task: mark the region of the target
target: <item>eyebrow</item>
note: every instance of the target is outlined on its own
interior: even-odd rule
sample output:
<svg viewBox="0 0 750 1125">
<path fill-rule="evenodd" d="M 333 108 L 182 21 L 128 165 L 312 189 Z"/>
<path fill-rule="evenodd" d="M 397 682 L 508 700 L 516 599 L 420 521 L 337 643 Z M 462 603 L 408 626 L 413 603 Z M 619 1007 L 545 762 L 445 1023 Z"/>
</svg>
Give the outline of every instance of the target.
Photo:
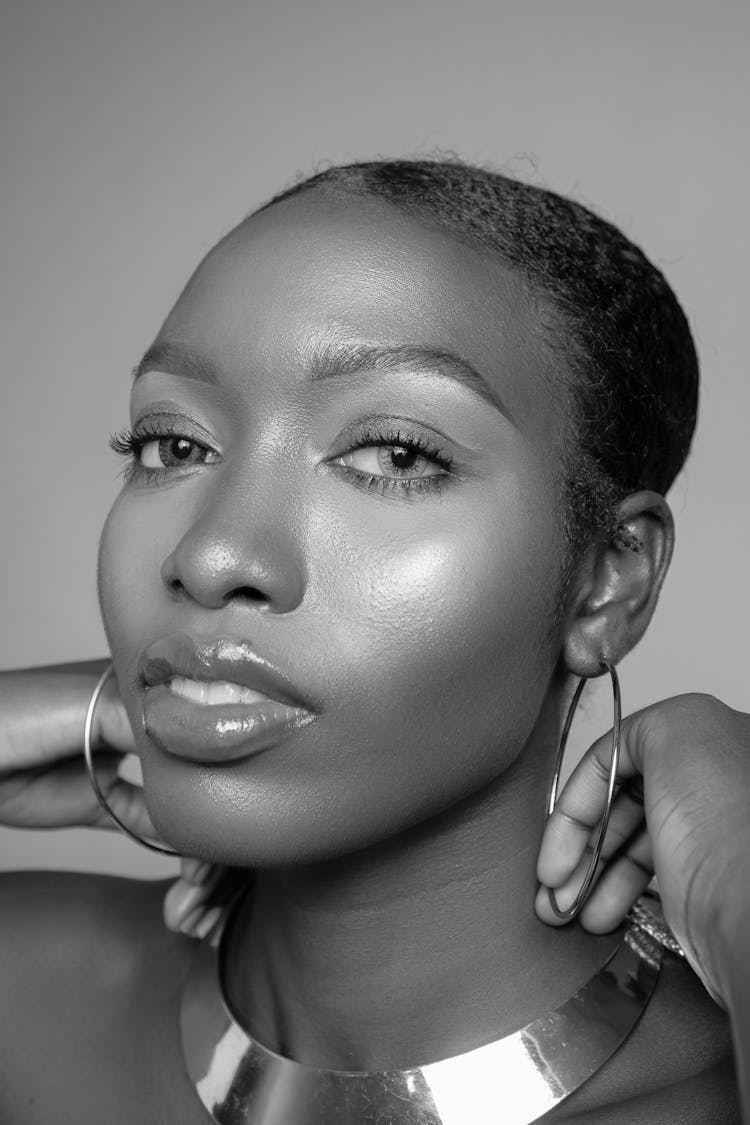
<svg viewBox="0 0 750 1125">
<path fill-rule="evenodd" d="M 394 371 L 409 368 L 415 372 L 445 377 L 468 388 L 512 421 L 512 414 L 495 389 L 469 362 L 447 349 L 418 344 L 406 344 L 393 346 L 364 344 L 358 342 L 338 341 L 317 346 L 311 353 L 309 367 L 312 381 L 355 377 L 373 370 Z"/>
<path fill-rule="evenodd" d="M 408 367 L 416 373 L 442 376 L 468 388 L 512 421 L 512 414 L 493 386 L 466 360 L 447 349 L 421 344 L 375 345 L 352 341 L 337 340 L 314 345 L 309 353 L 308 372 L 312 382 L 361 376 L 372 371 L 396 372 Z M 132 372 L 134 381 L 150 371 L 162 371 L 169 374 L 193 378 L 214 385 L 220 380 L 217 365 L 197 350 L 183 344 L 164 340 L 150 346 Z"/>
<path fill-rule="evenodd" d="M 186 345 L 164 340 L 158 341 L 149 347 L 133 370 L 132 375 L 134 382 L 150 371 L 161 371 L 168 374 L 188 377 L 212 384 L 218 383 L 219 374 L 216 365 L 198 351 Z"/>
</svg>

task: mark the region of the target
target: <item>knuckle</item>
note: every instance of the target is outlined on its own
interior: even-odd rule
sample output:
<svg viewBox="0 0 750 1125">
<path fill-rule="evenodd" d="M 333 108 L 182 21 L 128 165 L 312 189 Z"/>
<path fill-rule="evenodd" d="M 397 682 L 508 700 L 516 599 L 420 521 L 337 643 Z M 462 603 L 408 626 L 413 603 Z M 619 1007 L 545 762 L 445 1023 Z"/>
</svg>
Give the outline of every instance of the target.
<svg viewBox="0 0 750 1125">
<path fill-rule="evenodd" d="M 651 871 L 645 863 L 635 856 L 626 852 L 622 858 L 625 861 L 641 875 L 646 877 L 649 881 L 653 876 L 653 871 Z"/>
<path fill-rule="evenodd" d="M 608 748 L 606 761 L 602 759 L 596 754 L 592 756 L 592 768 L 596 776 L 596 780 L 606 783 L 608 782 L 611 768 L 611 760 Z"/>
<path fill-rule="evenodd" d="M 556 808 L 555 813 L 559 815 L 560 819 L 564 824 L 577 830 L 582 830 L 588 833 L 591 829 L 591 825 L 585 821 L 577 817 L 561 808 Z"/>
<path fill-rule="evenodd" d="M 664 741 L 679 732 L 689 735 L 693 741 L 695 736 L 724 724 L 730 711 L 726 704 L 710 693 L 691 692 L 679 695 L 657 703 L 630 717 L 628 731 L 629 735 L 646 747 L 653 749 L 663 748 Z"/>
</svg>

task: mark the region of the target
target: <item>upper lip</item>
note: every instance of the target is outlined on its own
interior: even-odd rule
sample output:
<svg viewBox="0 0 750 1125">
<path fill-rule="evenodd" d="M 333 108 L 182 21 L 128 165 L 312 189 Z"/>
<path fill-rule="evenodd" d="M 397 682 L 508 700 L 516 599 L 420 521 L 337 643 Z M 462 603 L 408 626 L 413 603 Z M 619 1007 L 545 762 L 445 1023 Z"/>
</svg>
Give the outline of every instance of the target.
<svg viewBox="0 0 750 1125">
<path fill-rule="evenodd" d="M 168 681 L 175 675 L 207 682 L 229 681 L 254 690 L 278 702 L 312 711 L 313 707 L 300 696 L 286 675 L 267 660 L 256 653 L 247 641 L 228 637 L 201 640 L 179 633 L 160 638 L 148 646 L 138 660 L 138 673 L 148 688 Z"/>
</svg>

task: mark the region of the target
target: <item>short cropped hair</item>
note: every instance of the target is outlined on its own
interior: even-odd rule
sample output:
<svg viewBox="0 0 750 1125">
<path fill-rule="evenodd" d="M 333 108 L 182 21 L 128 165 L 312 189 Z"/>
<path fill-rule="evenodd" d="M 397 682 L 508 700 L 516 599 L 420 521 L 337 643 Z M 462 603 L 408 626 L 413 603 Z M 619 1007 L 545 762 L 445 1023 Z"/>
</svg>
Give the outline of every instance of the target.
<svg viewBox="0 0 750 1125">
<path fill-rule="evenodd" d="M 616 506 L 628 494 L 645 488 L 666 494 L 688 453 L 697 418 L 699 370 L 695 346 L 685 315 L 665 277 L 620 230 L 575 201 L 508 176 L 456 160 L 383 160 L 330 167 L 272 198 L 261 210 L 306 191 L 380 198 L 411 217 L 495 255 L 517 270 L 551 313 L 547 329 L 565 355 L 573 377 L 569 382 L 569 424 L 563 451 L 563 483 L 567 502 L 565 528 L 570 542 L 579 544 L 596 532 L 617 538 Z"/>
</svg>

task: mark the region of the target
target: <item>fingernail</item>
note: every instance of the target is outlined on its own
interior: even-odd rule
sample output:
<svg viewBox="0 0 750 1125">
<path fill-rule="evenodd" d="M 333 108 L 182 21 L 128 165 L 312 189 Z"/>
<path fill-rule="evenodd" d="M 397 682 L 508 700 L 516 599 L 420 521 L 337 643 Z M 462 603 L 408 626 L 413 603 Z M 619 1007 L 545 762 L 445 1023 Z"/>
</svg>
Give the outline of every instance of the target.
<svg viewBox="0 0 750 1125">
<path fill-rule="evenodd" d="M 209 861 L 203 861 L 199 859 L 191 857 L 183 857 L 180 862 L 182 877 L 192 883 L 199 884 L 205 882 L 209 877 L 214 865 Z"/>
<path fill-rule="evenodd" d="M 168 890 L 164 900 L 164 909 L 165 919 L 170 928 L 180 928 L 188 916 L 197 908 L 202 908 L 206 895 L 206 888 L 202 885 L 193 885 L 186 882 L 182 879 L 178 879 Z"/>
<path fill-rule="evenodd" d="M 222 908 L 218 907 L 213 907 L 205 913 L 193 930 L 195 936 L 202 940 L 206 937 L 222 917 Z"/>
<path fill-rule="evenodd" d="M 179 928 L 180 932 L 188 936 L 194 936 L 195 928 L 204 915 L 204 910 L 201 905 L 189 913 L 183 920 Z"/>
</svg>

